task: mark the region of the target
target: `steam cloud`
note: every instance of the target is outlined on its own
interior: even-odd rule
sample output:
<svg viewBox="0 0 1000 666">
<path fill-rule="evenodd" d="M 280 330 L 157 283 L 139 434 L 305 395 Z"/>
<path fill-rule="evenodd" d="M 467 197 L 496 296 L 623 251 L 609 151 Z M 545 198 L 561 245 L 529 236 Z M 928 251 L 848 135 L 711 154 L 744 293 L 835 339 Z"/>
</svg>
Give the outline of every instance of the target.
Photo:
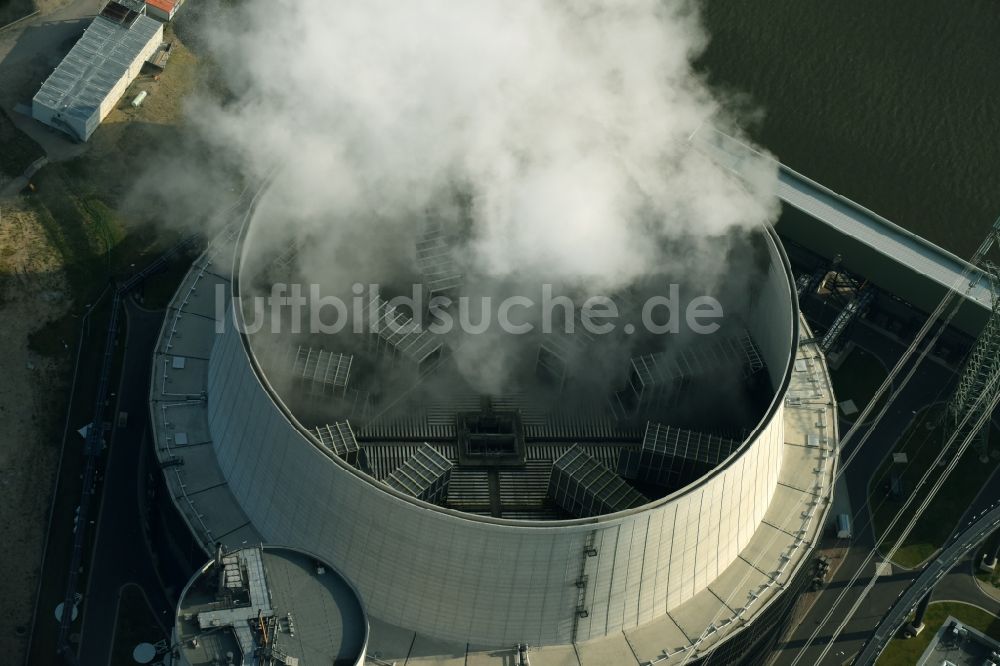
<svg viewBox="0 0 1000 666">
<path fill-rule="evenodd" d="M 625 293 L 649 276 L 668 273 L 707 293 L 720 288 L 739 253 L 723 238 L 772 220 L 778 212 L 773 164 L 741 165 L 753 188 L 694 148 L 689 138 L 705 124 L 738 133 L 738 124 L 691 66 L 707 42 L 694 2 L 646 0 L 421 0 L 247 0 L 206 17 L 200 29 L 231 95 L 196 97 L 188 111 L 206 145 L 256 179 L 280 167 L 259 210 L 250 247 L 279 249 L 294 237 L 302 241 L 301 275 L 347 297 L 351 283 L 405 284 L 413 275 L 414 239 L 428 216 L 449 225 L 463 243 L 457 250 L 468 293 L 537 293 L 538 281 L 555 283 L 578 295 Z M 522 352 L 491 334 L 465 341 L 454 356 L 457 367 L 470 384 L 485 392 L 502 391 Z M 604 343 L 604 355 L 622 366 L 638 342 Z M 611 371 L 591 361 L 589 371 L 613 389 Z"/>
<path fill-rule="evenodd" d="M 704 122 L 732 129 L 735 124 L 690 65 L 707 42 L 694 3 L 647 0 L 449 1 L 251 0 L 208 20 L 208 42 L 236 97 L 222 104 L 201 98 L 191 110 L 208 143 L 237 157 L 249 172 L 261 175 L 280 163 L 282 168 L 267 201 L 277 228 L 260 232 L 286 235 L 289 226 L 329 240 L 328 252 L 316 252 L 318 268 L 329 267 L 336 248 L 351 245 L 338 264 L 355 272 L 348 282 L 364 278 L 365 267 L 392 270 L 378 260 L 403 238 L 412 244 L 415 223 L 457 189 L 470 196 L 467 260 L 492 275 L 545 275 L 548 279 L 585 282 L 592 289 L 615 290 L 655 271 L 664 262 L 666 241 L 676 237 L 701 238 L 771 220 L 777 212 L 771 168 L 762 162 L 753 191 L 691 146 L 689 138 Z"/>
</svg>

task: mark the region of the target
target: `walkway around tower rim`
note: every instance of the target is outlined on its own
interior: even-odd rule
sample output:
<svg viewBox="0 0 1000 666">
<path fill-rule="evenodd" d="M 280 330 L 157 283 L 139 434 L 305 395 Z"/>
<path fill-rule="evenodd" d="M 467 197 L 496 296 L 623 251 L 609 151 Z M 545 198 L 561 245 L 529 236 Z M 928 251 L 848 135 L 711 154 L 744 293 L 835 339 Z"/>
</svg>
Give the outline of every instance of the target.
<svg viewBox="0 0 1000 666">
<path fill-rule="evenodd" d="M 763 521 L 740 556 L 715 581 L 690 600 L 651 623 L 575 645 L 531 647 L 530 659 L 537 666 L 583 666 L 610 664 L 679 664 L 742 634 L 737 630 L 756 621 L 804 566 L 808 566 L 812 545 L 824 529 L 837 465 L 837 427 L 834 398 L 821 353 L 815 343 L 800 343 L 784 412 L 784 454 L 778 485 Z M 229 283 L 234 239 L 220 236 L 195 263 L 172 301 L 153 362 L 150 406 L 157 454 L 175 505 L 208 554 L 218 540 L 232 549 L 263 540 L 234 498 L 215 457 L 206 409 L 207 369 L 215 341 L 216 285 Z M 485 650 L 463 644 L 445 643 L 371 618 L 370 653 L 382 660 L 431 665 L 459 664 L 480 665 L 509 663 L 511 650 Z M 803 321 L 803 341 L 811 336 Z"/>
</svg>

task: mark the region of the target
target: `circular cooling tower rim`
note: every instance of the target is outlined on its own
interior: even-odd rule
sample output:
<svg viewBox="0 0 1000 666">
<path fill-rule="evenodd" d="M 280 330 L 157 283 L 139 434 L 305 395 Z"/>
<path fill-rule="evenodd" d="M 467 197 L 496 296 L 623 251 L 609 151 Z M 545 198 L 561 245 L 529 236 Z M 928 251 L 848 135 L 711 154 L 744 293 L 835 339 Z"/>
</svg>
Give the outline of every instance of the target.
<svg viewBox="0 0 1000 666">
<path fill-rule="evenodd" d="M 385 493 L 425 509 L 476 522 L 510 526 L 553 527 L 576 525 L 591 525 L 635 515 L 675 500 L 696 490 L 732 464 L 746 448 L 748 442 L 755 441 L 772 420 L 783 400 L 791 381 L 799 333 L 799 311 L 792 270 L 787 256 L 774 228 L 766 223 L 761 225 L 764 236 L 776 251 L 785 275 L 788 301 L 792 311 L 790 345 L 786 366 L 766 412 L 749 435 L 733 453 L 711 471 L 688 485 L 660 498 L 634 508 L 587 518 L 547 520 L 528 520 L 482 516 L 444 507 L 409 496 L 377 480 L 323 449 L 312 434 L 297 418 L 271 384 L 257 358 L 247 334 L 242 308 L 237 306 L 240 302 L 240 282 L 247 235 L 260 201 L 267 193 L 269 183 L 265 183 L 252 201 L 242 220 L 233 257 L 231 288 L 231 306 L 242 344 L 257 379 L 287 420 L 311 443 L 329 459 L 346 471 L 366 481 Z"/>
</svg>

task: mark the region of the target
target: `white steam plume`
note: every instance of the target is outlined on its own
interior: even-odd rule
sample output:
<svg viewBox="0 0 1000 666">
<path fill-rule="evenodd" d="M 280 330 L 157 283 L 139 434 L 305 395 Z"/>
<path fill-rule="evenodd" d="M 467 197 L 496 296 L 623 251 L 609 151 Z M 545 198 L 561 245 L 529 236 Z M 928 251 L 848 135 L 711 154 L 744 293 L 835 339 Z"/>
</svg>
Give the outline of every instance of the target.
<svg viewBox="0 0 1000 666">
<path fill-rule="evenodd" d="M 457 187 L 471 195 L 473 222 L 468 250 L 471 262 L 494 274 L 544 275 L 557 280 L 587 280 L 590 287 L 614 291 L 657 269 L 666 238 L 709 236 L 771 220 L 777 212 L 771 167 L 762 162 L 753 192 L 692 147 L 687 138 L 704 123 L 734 125 L 690 63 L 707 43 L 693 3 L 646 0 L 511 1 L 507 0 L 250 0 L 207 20 L 208 40 L 238 99 L 220 105 L 204 99 L 194 104 L 192 115 L 209 143 L 232 152 L 259 174 L 280 163 L 284 170 L 272 189 L 271 208 L 276 224 L 302 224 L 304 231 L 322 230 L 333 243 L 364 238 L 387 239 L 404 234 L 434 201 Z"/>
</svg>

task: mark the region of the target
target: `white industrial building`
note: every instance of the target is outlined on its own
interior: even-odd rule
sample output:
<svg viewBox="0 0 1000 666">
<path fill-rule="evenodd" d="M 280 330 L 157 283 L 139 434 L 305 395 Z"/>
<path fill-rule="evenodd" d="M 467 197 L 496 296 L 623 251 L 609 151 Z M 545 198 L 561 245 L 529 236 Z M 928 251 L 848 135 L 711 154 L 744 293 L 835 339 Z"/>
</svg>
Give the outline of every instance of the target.
<svg viewBox="0 0 1000 666">
<path fill-rule="evenodd" d="M 143 14 L 142 2 L 138 11 L 130 6 L 111 1 L 93 21 L 63 60 L 46 80 L 33 98 L 32 115 L 36 120 L 66 133 L 78 141 L 87 141 L 124 94 L 127 88 L 139 74 L 143 65 L 154 53 L 163 41 L 163 25 Z"/>
<path fill-rule="evenodd" d="M 742 655 L 756 641 L 778 633 L 826 520 L 838 456 L 835 404 L 824 359 L 798 314 L 792 275 L 776 234 L 768 227 L 755 235 L 763 267 L 762 278 L 746 287 L 744 331 L 731 348 L 763 387 L 761 414 L 742 439 L 726 440 L 648 424 L 633 440 L 600 424 L 567 425 L 534 418 L 531 405 L 503 408 L 523 415 L 523 442 L 487 453 L 505 460 L 487 485 L 485 463 L 463 459 L 461 424 L 475 406 L 455 405 L 448 416 L 456 426 L 426 418 L 310 428 L 297 416 L 288 384 L 253 341 L 229 322 L 217 327 L 217 292 L 227 292 L 229 312 L 240 320 L 243 312 L 232 305 L 261 266 L 248 260 L 255 217 L 248 214 L 242 233 L 218 239 L 199 259 L 174 298 L 157 347 L 151 390 L 151 414 L 158 456 L 173 503 L 207 553 L 215 544 L 276 543 L 304 549 L 335 565 L 356 586 L 371 617 L 370 653 L 387 662 L 414 664 L 510 664 L 507 648 L 530 645 L 530 664 L 691 664 L 710 654 Z M 291 372 L 322 400 L 365 402 L 350 392 L 355 377 L 341 354 L 306 354 L 300 346 Z M 683 377 L 664 367 L 629 379 L 630 390 L 663 391 L 664 380 L 681 387 Z M 635 481 L 644 469 L 648 480 L 680 474 L 661 494 L 644 496 L 652 484 Z M 586 511 L 558 497 L 560 483 L 586 495 Z M 673 462 L 698 464 L 697 474 L 670 467 Z M 409 367 L 399 353 L 393 367 Z M 417 489 L 409 492 L 400 477 L 412 481 Z"/>
</svg>

